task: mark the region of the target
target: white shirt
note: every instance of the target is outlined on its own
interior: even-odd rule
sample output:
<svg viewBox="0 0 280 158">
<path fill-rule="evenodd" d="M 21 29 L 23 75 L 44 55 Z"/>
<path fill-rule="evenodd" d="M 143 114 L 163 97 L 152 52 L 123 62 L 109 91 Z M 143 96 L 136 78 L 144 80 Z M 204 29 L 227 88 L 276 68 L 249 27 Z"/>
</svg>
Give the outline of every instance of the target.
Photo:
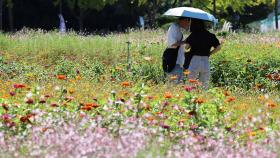
<svg viewBox="0 0 280 158">
<path fill-rule="evenodd" d="M 179 41 L 182 41 L 183 39 L 183 34 L 182 34 L 180 26 L 176 23 L 173 23 L 169 28 L 167 34 L 167 42 L 168 48 L 175 48 L 173 47 L 172 46 L 172 45 Z M 185 45 L 181 45 L 179 49 L 177 59 L 176 64 L 180 64 L 178 65 L 183 66 L 185 61 L 185 54 L 184 56 L 185 50 Z"/>
</svg>

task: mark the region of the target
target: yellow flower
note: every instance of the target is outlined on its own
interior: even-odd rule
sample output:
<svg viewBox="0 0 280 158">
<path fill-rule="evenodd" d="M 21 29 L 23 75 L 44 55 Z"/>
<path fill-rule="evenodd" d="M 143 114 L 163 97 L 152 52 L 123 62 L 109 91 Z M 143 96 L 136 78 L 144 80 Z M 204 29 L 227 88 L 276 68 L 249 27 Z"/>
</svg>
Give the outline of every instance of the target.
<svg viewBox="0 0 280 158">
<path fill-rule="evenodd" d="M 69 93 L 72 94 L 76 91 L 73 89 L 69 89 Z"/>
<path fill-rule="evenodd" d="M 265 99 L 266 98 L 262 95 L 258 97 L 259 100 L 264 101 Z"/>
<path fill-rule="evenodd" d="M 184 73 L 184 75 L 189 75 L 190 73 L 190 71 L 189 70 L 185 70 Z"/>
<path fill-rule="evenodd" d="M 248 136 L 254 137 L 254 135 L 255 137 L 257 133 L 255 132 L 248 132 Z"/>
</svg>

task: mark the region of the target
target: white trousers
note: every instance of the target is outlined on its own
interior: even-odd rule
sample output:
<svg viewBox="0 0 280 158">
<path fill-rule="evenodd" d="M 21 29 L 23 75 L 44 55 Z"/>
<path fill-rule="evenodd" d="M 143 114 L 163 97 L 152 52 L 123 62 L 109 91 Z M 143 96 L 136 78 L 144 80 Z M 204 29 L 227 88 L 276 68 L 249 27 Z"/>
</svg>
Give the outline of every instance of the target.
<svg viewBox="0 0 280 158">
<path fill-rule="evenodd" d="M 194 55 L 191 60 L 189 68 L 190 73 L 188 77 L 189 79 L 193 79 L 197 80 L 198 78 L 199 82 L 202 82 L 203 87 L 207 89 L 209 85 L 210 75 L 210 70 L 209 57 L 207 56 L 198 56 Z"/>
</svg>

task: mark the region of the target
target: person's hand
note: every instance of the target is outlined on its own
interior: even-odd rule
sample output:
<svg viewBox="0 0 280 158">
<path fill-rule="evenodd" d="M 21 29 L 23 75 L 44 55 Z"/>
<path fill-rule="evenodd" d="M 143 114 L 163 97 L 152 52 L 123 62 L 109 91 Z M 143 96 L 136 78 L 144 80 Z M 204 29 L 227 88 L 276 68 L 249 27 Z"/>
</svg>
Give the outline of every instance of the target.
<svg viewBox="0 0 280 158">
<path fill-rule="evenodd" d="M 221 45 L 220 45 L 215 48 L 210 52 L 210 56 L 214 54 L 220 50 L 221 50 Z"/>
<path fill-rule="evenodd" d="M 171 46 L 173 47 L 177 47 L 182 45 L 186 43 L 183 41 L 179 41 L 175 43 Z"/>
<path fill-rule="evenodd" d="M 221 45 L 225 43 L 225 39 L 223 37 L 222 39 L 221 37 L 220 42 Z"/>
</svg>

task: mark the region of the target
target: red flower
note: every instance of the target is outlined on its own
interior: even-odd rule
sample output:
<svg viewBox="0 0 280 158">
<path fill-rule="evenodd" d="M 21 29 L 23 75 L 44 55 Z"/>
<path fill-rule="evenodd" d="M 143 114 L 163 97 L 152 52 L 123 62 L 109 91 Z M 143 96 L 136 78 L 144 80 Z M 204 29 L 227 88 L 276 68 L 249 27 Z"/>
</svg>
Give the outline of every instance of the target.
<svg viewBox="0 0 280 158">
<path fill-rule="evenodd" d="M 24 116 L 20 117 L 20 121 L 24 123 L 30 123 L 31 125 L 31 121 L 28 119 L 32 116 L 26 115 L 28 116 Z"/>
<path fill-rule="evenodd" d="M 27 87 L 23 84 L 15 84 L 12 86 L 16 89 L 24 88 Z"/>
<path fill-rule="evenodd" d="M 45 99 L 40 99 L 39 103 L 43 104 L 47 102 L 46 101 Z"/>
<path fill-rule="evenodd" d="M 15 96 L 16 93 L 12 91 L 8 93 L 12 96 Z"/>
<path fill-rule="evenodd" d="M 187 92 L 191 92 L 195 87 L 191 86 L 186 86 L 185 89 Z"/>
<path fill-rule="evenodd" d="M 30 98 L 26 98 L 25 103 L 29 104 L 33 104 L 34 102 L 34 100 Z"/>
<path fill-rule="evenodd" d="M 4 122 L 9 122 L 11 117 L 9 114 L 3 114 L 1 117 Z"/>
<path fill-rule="evenodd" d="M 197 129 L 199 127 L 195 124 L 191 124 L 193 125 L 190 125 L 190 129 L 193 130 Z"/>
<path fill-rule="evenodd" d="M 51 103 L 50 106 L 53 107 L 58 107 L 58 104 L 56 103 Z"/>
</svg>

